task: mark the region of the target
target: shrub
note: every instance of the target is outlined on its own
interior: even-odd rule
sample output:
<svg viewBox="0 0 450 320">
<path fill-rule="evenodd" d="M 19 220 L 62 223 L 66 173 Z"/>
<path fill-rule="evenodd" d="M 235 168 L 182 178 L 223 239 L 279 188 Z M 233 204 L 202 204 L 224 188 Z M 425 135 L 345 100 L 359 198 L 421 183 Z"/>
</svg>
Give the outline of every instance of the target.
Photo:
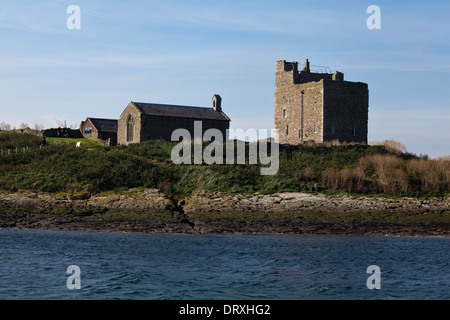
<svg viewBox="0 0 450 320">
<path fill-rule="evenodd" d="M 169 180 L 167 179 L 160 181 L 157 183 L 157 187 L 160 192 L 166 193 L 166 194 L 171 192 L 171 185 Z"/>
<path fill-rule="evenodd" d="M 11 149 L 27 147 L 39 146 L 41 142 L 42 138 L 36 135 L 30 133 L 8 132 L 0 132 L 0 149 Z"/>
</svg>

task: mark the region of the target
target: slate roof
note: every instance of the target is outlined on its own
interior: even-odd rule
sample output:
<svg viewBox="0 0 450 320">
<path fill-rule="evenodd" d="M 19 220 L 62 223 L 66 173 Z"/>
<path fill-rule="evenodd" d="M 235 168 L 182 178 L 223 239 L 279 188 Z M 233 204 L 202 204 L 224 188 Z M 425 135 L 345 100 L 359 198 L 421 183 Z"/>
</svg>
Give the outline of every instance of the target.
<svg viewBox="0 0 450 320">
<path fill-rule="evenodd" d="M 98 131 L 109 132 L 117 132 L 118 128 L 118 121 L 113 119 L 93 118 L 89 118 L 91 122 L 95 127 Z"/>
<path fill-rule="evenodd" d="M 162 104 L 148 103 L 137 102 L 131 101 L 143 114 L 148 115 L 158 116 L 179 117 L 186 118 L 205 119 L 214 120 L 231 121 L 223 112 L 216 112 L 213 108 L 185 106 L 173 105 Z"/>
</svg>

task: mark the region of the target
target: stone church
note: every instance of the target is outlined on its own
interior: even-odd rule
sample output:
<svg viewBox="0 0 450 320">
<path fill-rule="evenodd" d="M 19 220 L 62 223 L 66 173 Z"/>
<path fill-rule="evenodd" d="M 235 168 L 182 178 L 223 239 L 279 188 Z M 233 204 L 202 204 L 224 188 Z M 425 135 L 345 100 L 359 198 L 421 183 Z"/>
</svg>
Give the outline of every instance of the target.
<svg viewBox="0 0 450 320">
<path fill-rule="evenodd" d="M 171 141 L 171 136 L 173 131 L 180 128 L 187 129 L 194 137 L 194 121 L 202 121 L 202 133 L 211 128 L 219 129 L 222 133 L 223 137 L 227 137 L 226 131 L 229 127 L 230 120 L 227 115 L 223 112 L 221 104 L 222 100 L 219 95 L 214 95 L 212 99 L 212 107 L 199 107 L 136 102 L 131 101 L 122 113 L 118 121 L 117 138 L 118 144 L 124 145 L 132 143 L 136 143 L 152 139 L 161 139 Z"/>
<path fill-rule="evenodd" d="M 320 143 L 336 140 L 343 142 L 367 143 L 368 131 L 368 112 L 369 92 L 367 83 L 344 81 L 344 74 L 337 71 L 333 73 L 319 73 L 311 72 L 309 62 L 307 58 L 304 68 L 299 72 L 297 62 L 288 62 L 281 60 L 276 62 L 274 128 L 278 130 L 278 139 L 281 144 L 297 145 L 308 141 Z"/>
</svg>

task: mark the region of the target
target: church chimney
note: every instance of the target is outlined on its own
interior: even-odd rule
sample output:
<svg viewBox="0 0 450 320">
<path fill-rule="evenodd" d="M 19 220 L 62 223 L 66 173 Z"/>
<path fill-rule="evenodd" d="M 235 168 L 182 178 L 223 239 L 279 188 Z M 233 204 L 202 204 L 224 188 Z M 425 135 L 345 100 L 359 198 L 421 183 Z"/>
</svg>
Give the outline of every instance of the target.
<svg viewBox="0 0 450 320">
<path fill-rule="evenodd" d="M 214 110 L 218 112 L 222 112 L 221 101 L 222 100 L 220 96 L 220 95 L 215 94 L 212 99 L 212 106 Z"/>
</svg>

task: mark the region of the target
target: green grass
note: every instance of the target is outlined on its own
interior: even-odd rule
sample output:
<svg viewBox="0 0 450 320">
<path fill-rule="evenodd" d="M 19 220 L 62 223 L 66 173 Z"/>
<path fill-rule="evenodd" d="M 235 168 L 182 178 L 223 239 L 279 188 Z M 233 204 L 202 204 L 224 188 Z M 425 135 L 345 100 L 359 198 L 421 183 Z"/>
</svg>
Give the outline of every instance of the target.
<svg viewBox="0 0 450 320">
<path fill-rule="evenodd" d="M 270 176 L 261 176 L 259 164 L 207 165 L 174 165 L 171 160 L 171 152 L 176 143 L 158 140 L 144 142 L 127 146 L 105 147 L 94 141 L 85 139 L 55 138 L 47 138 L 48 145 L 43 149 L 39 149 L 40 138 L 32 135 L 0 133 L 0 145 L 21 146 L 25 143 L 34 143 L 30 152 L 0 156 L 0 190 L 29 190 L 75 194 L 124 191 L 130 188 L 157 188 L 163 186 L 176 198 L 189 194 L 196 189 L 214 190 L 235 193 L 249 193 L 258 192 L 266 194 L 286 191 L 325 192 L 331 194 L 339 192 L 346 192 L 350 194 L 386 194 L 390 196 L 404 195 L 396 190 L 389 192 L 382 192 L 372 188 L 377 177 L 375 172 L 371 172 L 361 192 L 357 192 L 343 188 L 334 188 L 321 184 L 321 177 L 328 168 L 339 170 L 353 169 L 358 167 L 363 157 L 390 154 L 384 146 L 357 145 L 329 146 L 320 145 L 312 146 L 280 146 L 280 164 L 278 174 Z M 411 180 L 415 187 L 422 182 L 419 176 Z M 433 194 L 439 196 L 450 192 L 444 188 Z M 398 158 L 407 159 L 415 156 L 402 154 Z M 82 148 L 75 148 L 76 142 L 81 142 Z M 413 195 L 422 195 L 416 191 Z"/>
<path fill-rule="evenodd" d="M 101 148 L 102 146 L 100 143 L 94 140 L 82 138 L 62 138 L 52 137 L 48 137 L 47 136 L 46 141 L 48 145 L 61 144 L 75 145 L 79 142 L 81 143 L 81 147 L 85 149 L 92 149 Z"/>
</svg>

